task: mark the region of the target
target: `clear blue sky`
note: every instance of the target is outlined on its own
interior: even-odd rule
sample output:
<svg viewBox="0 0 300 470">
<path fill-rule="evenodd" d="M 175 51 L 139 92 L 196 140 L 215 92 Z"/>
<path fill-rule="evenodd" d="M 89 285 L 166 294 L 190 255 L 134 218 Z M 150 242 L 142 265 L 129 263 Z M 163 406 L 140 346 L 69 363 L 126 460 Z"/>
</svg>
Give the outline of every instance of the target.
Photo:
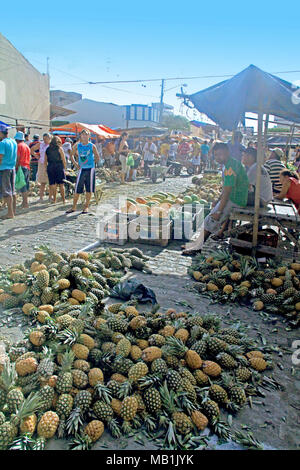
<svg viewBox="0 0 300 470">
<path fill-rule="evenodd" d="M 299 1 L 282 2 L 255 0 L 244 2 L 230 0 L 205 2 L 198 1 L 180 2 L 176 0 L 124 1 L 101 2 L 93 0 L 87 2 L 53 1 L 49 2 L 25 1 L 5 2 L 5 14 L 1 18 L 1 31 L 41 73 L 46 71 L 46 56 L 50 57 L 51 87 L 71 91 L 78 91 L 88 98 L 124 104 L 133 103 L 149 103 L 159 100 L 160 83 L 108 85 L 125 91 L 114 90 L 100 86 L 76 84 L 85 81 L 116 80 L 232 74 L 237 73 L 252 63 L 270 72 L 290 70 L 300 70 L 299 55 Z M 217 78 L 166 82 L 166 89 L 176 87 L 166 93 L 164 101 L 175 106 L 178 112 L 180 102 L 175 96 L 183 82 L 187 84 L 187 92 L 192 93 L 221 80 Z M 300 80 L 300 73 L 280 76 L 289 81 Z M 190 111 L 188 117 L 193 118 Z"/>
</svg>

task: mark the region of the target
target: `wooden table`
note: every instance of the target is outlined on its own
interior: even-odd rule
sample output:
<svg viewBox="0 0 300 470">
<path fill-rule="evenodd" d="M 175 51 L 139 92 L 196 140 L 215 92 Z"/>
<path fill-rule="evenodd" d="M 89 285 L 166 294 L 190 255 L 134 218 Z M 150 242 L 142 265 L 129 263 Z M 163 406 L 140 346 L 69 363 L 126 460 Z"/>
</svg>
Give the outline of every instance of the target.
<svg viewBox="0 0 300 470">
<path fill-rule="evenodd" d="M 300 221 L 300 217 L 294 205 L 288 202 L 279 201 L 274 200 L 265 208 L 261 208 L 259 212 L 259 225 L 278 229 L 279 239 L 277 248 L 263 245 L 258 245 L 257 250 L 268 255 L 273 255 L 282 256 L 295 259 L 298 258 L 298 250 L 300 253 L 300 241 L 299 237 Z M 246 222 L 253 224 L 254 216 L 254 207 L 244 207 L 246 208 L 234 209 L 230 216 L 230 220 L 235 224 Z M 244 248 L 252 248 L 252 243 L 247 241 L 241 240 L 232 236 L 230 239 L 230 243 L 234 246 L 238 246 Z M 288 239 L 289 243 L 281 238 L 284 235 Z"/>
</svg>

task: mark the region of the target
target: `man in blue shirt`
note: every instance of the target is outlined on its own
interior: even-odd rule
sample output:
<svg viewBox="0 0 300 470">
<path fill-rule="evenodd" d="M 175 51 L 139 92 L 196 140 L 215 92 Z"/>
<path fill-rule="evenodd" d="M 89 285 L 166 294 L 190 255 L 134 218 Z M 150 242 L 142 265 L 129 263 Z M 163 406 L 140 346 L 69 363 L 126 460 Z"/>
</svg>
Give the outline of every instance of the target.
<svg viewBox="0 0 300 470">
<path fill-rule="evenodd" d="M 16 203 L 15 184 L 15 167 L 17 159 L 17 145 L 16 141 L 8 137 L 8 127 L 0 124 L 0 190 L 1 196 L 8 207 L 8 211 L 6 216 L 2 217 L 2 219 L 10 219 L 14 218 L 15 212 Z"/>
<path fill-rule="evenodd" d="M 95 145 L 90 142 L 90 132 L 85 129 L 80 132 L 80 141 L 75 144 L 72 149 L 71 158 L 72 163 L 79 171 L 76 183 L 73 205 L 66 213 L 70 213 L 75 212 L 80 194 L 83 194 L 84 188 L 86 192 L 86 199 L 82 213 L 83 214 L 87 214 L 92 194 L 95 190 L 95 165 L 100 159 L 98 151 Z M 78 157 L 76 162 L 74 156 Z"/>
<path fill-rule="evenodd" d="M 204 170 L 207 165 L 208 156 L 210 148 L 207 141 L 205 141 L 201 146 L 201 166 L 200 171 L 201 173 L 203 169 Z"/>
</svg>

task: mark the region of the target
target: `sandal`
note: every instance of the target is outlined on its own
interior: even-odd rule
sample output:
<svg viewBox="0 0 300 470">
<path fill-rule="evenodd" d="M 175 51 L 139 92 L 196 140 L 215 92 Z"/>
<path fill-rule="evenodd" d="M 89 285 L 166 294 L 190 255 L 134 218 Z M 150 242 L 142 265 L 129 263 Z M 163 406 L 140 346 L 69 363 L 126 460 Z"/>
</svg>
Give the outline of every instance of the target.
<svg viewBox="0 0 300 470">
<path fill-rule="evenodd" d="M 201 253 L 201 249 L 192 249 L 188 250 L 189 249 L 182 251 L 182 255 L 185 256 L 194 256 Z"/>
<path fill-rule="evenodd" d="M 76 212 L 74 209 L 70 209 L 65 212 L 67 214 L 68 214 Z"/>
</svg>

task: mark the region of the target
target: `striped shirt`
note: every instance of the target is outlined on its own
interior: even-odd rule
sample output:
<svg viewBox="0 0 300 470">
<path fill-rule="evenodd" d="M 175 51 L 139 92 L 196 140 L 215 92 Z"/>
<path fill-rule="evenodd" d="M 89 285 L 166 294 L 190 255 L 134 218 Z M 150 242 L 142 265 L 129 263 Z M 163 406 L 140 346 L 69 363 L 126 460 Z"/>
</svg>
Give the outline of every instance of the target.
<svg viewBox="0 0 300 470">
<path fill-rule="evenodd" d="M 280 175 L 281 171 L 285 169 L 285 165 L 278 160 L 274 159 L 271 160 L 268 160 L 264 165 L 268 172 L 272 183 L 273 192 L 280 192 L 282 188 L 282 186 L 280 182 Z"/>
</svg>

